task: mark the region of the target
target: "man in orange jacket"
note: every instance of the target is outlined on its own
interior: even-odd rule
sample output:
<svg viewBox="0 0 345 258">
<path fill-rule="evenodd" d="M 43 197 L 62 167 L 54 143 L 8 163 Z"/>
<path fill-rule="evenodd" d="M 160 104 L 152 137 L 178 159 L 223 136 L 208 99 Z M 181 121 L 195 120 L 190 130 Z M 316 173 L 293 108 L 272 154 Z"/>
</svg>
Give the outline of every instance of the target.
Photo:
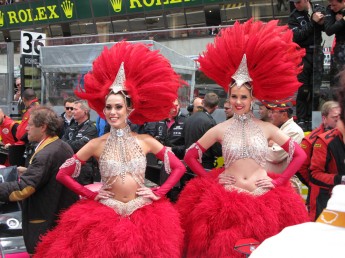
<svg viewBox="0 0 345 258">
<path fill-rule="evenodd" d="M 26 130 L 32 109 L 34 107 L 39 106 L 39 102 L 33 89 L 26 89 L 22 95 L 22 99 L 26 109 L 22 117 L 22 121 L 17 129 L 16 137 L 18 140 L 15 145 L 15 151 L 12 147 L 10 150 L 10 156 L 11 154 L 10 161 L 15 156 L 17 161 L 21 160 L 15 164 L 19 166 L 23 166 L 27 167 L 29 158 L 34 152 L 37 143 L 29 143 L 27 136 L 27 132 Z"/>
<path fill-rule="evenodd" d="M 31 108 L 35 106 L 39 106 L 39 103 L 35 93 L 33 89 L 27 89 L 22 93 L 22 98 L 26 108 L 26 110 L 23 115 L 21 124 L 18 126 L 16 136 L 17 139 L 22 142 L 23 145 L 28 142 L 26 128 L 28 123 L 29 117 L 30 119 Z"/>
</svg>

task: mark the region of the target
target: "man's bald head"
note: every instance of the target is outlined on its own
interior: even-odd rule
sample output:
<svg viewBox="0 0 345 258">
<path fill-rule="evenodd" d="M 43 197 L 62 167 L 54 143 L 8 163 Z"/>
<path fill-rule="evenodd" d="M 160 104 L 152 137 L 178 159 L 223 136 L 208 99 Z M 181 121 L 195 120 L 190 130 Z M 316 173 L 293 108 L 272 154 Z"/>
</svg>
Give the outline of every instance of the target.
<svg viewBox="0 0 345 258">
<path fill-rule="evenodd" d="M 202 104 L 203 100 L 200 98 L 198 97 L 194 99 L 193 104 L 193 113 L 195 113 L 203 110 L 203 102 Z"/>
<path fill-rule="evenodd" d="M 35 100 L 33 99 L 37 98 L 35 91 L 33 89 L 29 88 L 29 89 L 24 90 L 22 97 L 24 99 L 28 101 Z"/>
</svg>

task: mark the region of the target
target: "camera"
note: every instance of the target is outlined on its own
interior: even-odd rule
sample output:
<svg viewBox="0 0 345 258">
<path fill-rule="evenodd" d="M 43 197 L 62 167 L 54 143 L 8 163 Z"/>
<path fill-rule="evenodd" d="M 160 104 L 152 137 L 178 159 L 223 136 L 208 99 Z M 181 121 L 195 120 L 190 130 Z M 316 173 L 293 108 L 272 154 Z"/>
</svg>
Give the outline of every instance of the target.
<svg viewBox="0 0 345 258">
<path fill-rule="evenodd" d="M 345 15 L 345 8 L 341 10 L 340 10 L 339 14 L 340 12 L 344 17 Z"/>
<path fill-rule="evenodd" d="M 314 7 L 314 12 L 320 12 L 325 15 L 326 13 L 326 8 L 323 6 L 319 4 L 315 4 Z"/>
</svg>

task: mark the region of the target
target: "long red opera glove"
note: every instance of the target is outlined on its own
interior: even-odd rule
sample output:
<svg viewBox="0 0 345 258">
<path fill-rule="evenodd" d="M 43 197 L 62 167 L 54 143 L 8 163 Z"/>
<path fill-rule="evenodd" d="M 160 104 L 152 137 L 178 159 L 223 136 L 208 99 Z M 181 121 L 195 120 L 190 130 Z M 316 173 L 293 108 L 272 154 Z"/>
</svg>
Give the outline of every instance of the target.
<svg viewBox="0 0 345 258">
<path fill-rule="evenodd" d="M 207 176 L 208 174 L 201 164 L 202 154 L 203 153 L 206 151 L 197 141 L 195 144 L 191 145 L 191 147 L 187 149 L 184 159 L 185 162 L 192 171 L 199 176 Z"/>
<path fill-rule="evenodd" d="M 186 169 L 182 162 L 170 151 L 165 147 L 163 147 L 155 156 L 164 162 L 164 165 L 169 168 L 165 170 L 172 170 L 168 178 L 160 187 L 153 190 L 152 190 L 154 194 L 161 197 L 165 195 L 169 190 L 173 188 L 183 175 L 185 173 Z M 169 174 L 170 171 L 165 171 Z"/>
<path fill-rule="evenodd" d="M 72 158 L 66 160 L 61 166 L 56 177 L 57 181 L 58 181 L 79 195 L 88 199 L 90 199 L 94 200 L 98 193 L 97 192 L 93 192 L 77 182 L 77 181 L 72 178 L 72 176 L 76 176 L 79 175 L 80 171 L 81 165 L 85 164 L 85 161 L 81 161 L 77 156 L 75 153 Z"/>
<path fill-rule="evenodd" d="M 283 172 L 278 178 L 273 180 L 272 183 L 276 186 L 280 186 L 286 183 L 300 168 L 307 157 L 306 154 L 297 142 L 293 141 L 290 137 L 290 139 L 284 143 L 281 147 L 287 152 L 290 153 L 292 147 L 294 150 L 291 161 L 287 167 Z"/>
</svg>

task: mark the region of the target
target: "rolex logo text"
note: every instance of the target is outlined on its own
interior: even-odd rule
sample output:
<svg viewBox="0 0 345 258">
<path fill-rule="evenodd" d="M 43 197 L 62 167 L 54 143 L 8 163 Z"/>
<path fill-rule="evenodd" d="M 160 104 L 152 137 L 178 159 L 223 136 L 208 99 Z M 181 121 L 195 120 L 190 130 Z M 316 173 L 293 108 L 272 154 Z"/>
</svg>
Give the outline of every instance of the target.
<svg viewBox="0 0 345 258">
<path fill-rule="evenodd" d="M 195 0 L 131 0 L 129 1 L 130 3 L 129 8 L 131 9 L 135 8 L 148 7 L 156 6 L 167 5 L 171 5 L 179 3 L 188 2 L 192 2 Z"/>
<path fill-rule="evenodd" d="M 7 16 L 9 24 L 14 24 L 30 22 L 35 21 L 39 21 L 59 19 L 60 17 L 57 11 L 58 5 L 46 5 L 48 6 L 43 6 L 32 9 L 28 8 L 29 9 L 22 9 L 14 11 L 9 11 L 6 13 L 0 11 L 0 28 L 5 25 L 5 16 Z M 61 10 L 65 17 L 69 19 L 73 17 L 73 9 L 74 3 L 69 0 L 64 0 L 61 4 Z"/>
</svg>

